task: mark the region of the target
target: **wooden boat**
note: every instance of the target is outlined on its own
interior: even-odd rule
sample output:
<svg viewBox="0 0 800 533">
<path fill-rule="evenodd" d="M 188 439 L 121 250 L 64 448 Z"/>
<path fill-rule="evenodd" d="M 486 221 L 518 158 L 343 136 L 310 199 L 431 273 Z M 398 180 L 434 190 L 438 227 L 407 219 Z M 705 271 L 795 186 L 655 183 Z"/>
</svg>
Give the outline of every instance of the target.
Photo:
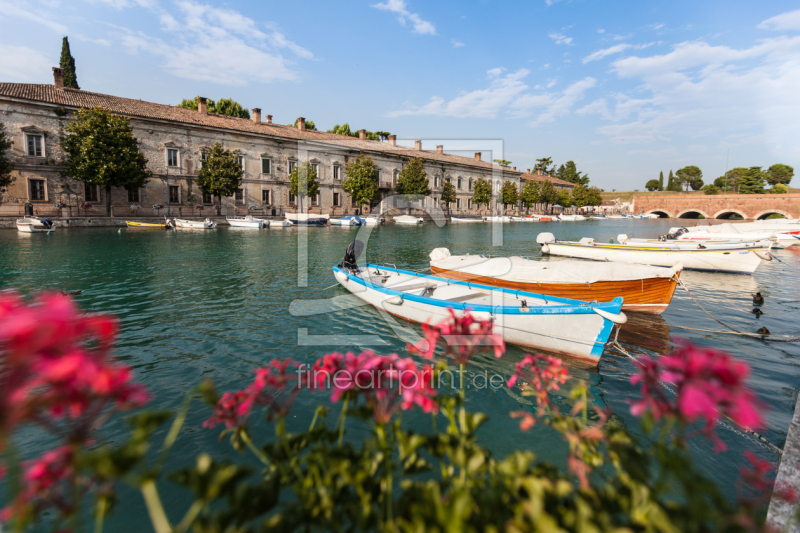
<svg viewBox="0 0 800 533">
<path fill-rule="evenodd" d="M 130 228 L 143 229 L 160 229 L 162 230 L 171 228 L 168 223 L 151 223 L 132 221 L 126 221 L 126 226 Z"/>
<path fill-rule="evenodd" d="M 771 260 L 770 250 L 772 245 L 771 241 L 759 241 L 752 243 L 684 243 L 621 243 L 609 244 L 595 243 L 594 239 L 586 238 L 577 241 L 556 241 L 552 233 L 542 233 L 537 236 L 537 243 L 542 244 L 542 253 L 561 256 L 600 261 L 618 261 L 635 264 L 669 267 L 682 262 L 685 269 L 746 274 L 752 274 L 763 259 Z"/>
<path fill-rule="evenodd" d="M 230 226 L 239 228 L 262 229 L 264 226 L 264 220 L 255 218 L 251 215 L 241 217 L 237 216 L 227 216 L 226 220 Z"/>
<path fill-rule="evenodd" d="M 485 221 L 481 218 L 468 218 L 454 217 L 450 217 L 451 224 L 452 223 L 458 224 L 467 223 L 482 223 Z"/>
<path fill-rule="evenodd" d="M 457 315 L 469 310 L 480 319 L 493 319 L 496 332 L 502 335 L 505 342 L 573 357 L 592 365 L 598 364 L 615 322 L 623 323 L 628 319 L 621 310 L 622 297 L 606 303 L 592 303 L 453 280 L 369 264 L 362 268 L 355 267 L 353 260 L 351 268 L 333 267 L 334 276 L 340 284 L 360 299 L 395 316 L 418 323 L 436 323 L 448 317 L 450 307 Z"/>
<path fill-rule="evenodd" d="M 302 213 L 286 213 L 284 217 L 294 225 L 319 226 L 327 226 L 328 224 L 329 215 Z"/>
<path fill-rule="evenodd" d="M 423 223 L 424 219 L 419 217 L 415 217 L 407 215 L 402 215 L 394 218 L 394 223 L 402 225 L 418 225 Z"/>
<path fill-rule="evenodd" d="M 16 220 L 16 226 L 19 231 L 25 233 L 49 233 L 55 231 L 57 227 L 57 223 L 54 222 L 47 218 L 42 218 L 35 216 L 28 216 Z"/>
<path fill-rule="evenodd" d="M 352 215 L 343 217 L 330 219 L 330 225 L 335 226 L 362 226 L 362 220 L 360 217 Z"/>
<path fill-rule="evenodd" d="M 292 227 L 293 225 L 291 221 L 284 219 L 282 220 L 273 220 L 265 221 L 265 223 L 269 222 L 268 223 L 269 228 Z"/>
<path fill-rule="evenodd" d="M 451 256 L 448 248 L 437 248 L 432 251 L 430 265 L 432 274 L 446 278 L 477 283 L 510 289 L 544 294 L 578 300 L 608 302 L 617 297 L 624 297 L 623 310 L 657 314 L 664 313 L 672 298 L 683 267 L 680 263 L 668 268 L 612 262 L 599 263 L 595 265 L 580 261 L 535 261 L 517 257 L 488 258 L 481 255 L 467 255 Z"/>
<path fill-rule="evenodd" d="M 203 221 L 199 221 L 182 219 L 175 218 L 174 221 L 175 227 L 179 229 L 215 229 L 217 225 L 216 223 L 207 218 Z"/>
</svg>

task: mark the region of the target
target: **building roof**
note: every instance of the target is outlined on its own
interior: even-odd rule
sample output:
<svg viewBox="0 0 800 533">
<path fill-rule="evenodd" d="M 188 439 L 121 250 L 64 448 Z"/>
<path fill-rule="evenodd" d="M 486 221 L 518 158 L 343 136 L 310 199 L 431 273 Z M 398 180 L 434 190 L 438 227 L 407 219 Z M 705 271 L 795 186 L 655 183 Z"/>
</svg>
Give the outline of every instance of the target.
<svg viewBox="0 0 800 533">
<path fill-rule="evenodd" d="M 534 180 L 539 182 L 550 181 L 555 186 L 574 188 L 576 184 L 567 181 L 553 176 L 544 175 L 540 174 L 526 173 L 522 173 L 520 177 L 521 180 Z"/>
<path fill-rule="evenodd" d="M 164 120 L 185 124 L 218 128 L 234 131 L 267 135 L 302 141 L 317 142 L 340 146 L 345 145 L 352 149 L 396 154 L 408 157 L 419 157 L 436 161 L 482 168 L 491 171 L 517 172 L 486 161 L 480 161 L 473 158 L 411 148 L 379 141 L 361 140 L 353 137 L 311 130 L 302 131 L 295 127 L 262 122 L 257 123 L 252 120 L 211 113 L 203 114 L 196 110 L 97 93 L 78 89 L 64 88 L 57 88 L 53 85 L 42 84 L 0 83 L 0 97 L 8 97 L 74 108 L 87 108 L 102 106 L 116 113 L 128 116 Z"/>
<path fill-rule="evenodd" d="M 615 200 L 612 200 L 602 201 L 600 205 L 603 206 L 614 206 L 618 204 L 619 203 L 619 199 Z"/>
</svg>

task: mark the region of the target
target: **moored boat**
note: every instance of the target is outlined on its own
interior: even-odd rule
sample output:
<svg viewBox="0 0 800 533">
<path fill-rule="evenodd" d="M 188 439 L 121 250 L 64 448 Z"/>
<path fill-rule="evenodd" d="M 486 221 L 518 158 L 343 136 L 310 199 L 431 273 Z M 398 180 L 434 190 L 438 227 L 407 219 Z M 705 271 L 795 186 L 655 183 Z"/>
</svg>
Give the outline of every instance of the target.
<svg viewBox="0 0 800 533">
<path fill-rule="evenodd" d="M 796 245 L 793 235 L 800 234 L 800 229 L 795 225 L 787 224 L 782 226 L 770 224 L 752 224 L 748 223 L 740 224 L 722 223 L 724 224 L 689 227 L 670 228 L 669 233 L 660 237 L 666 240 L 718 240 L 741 241 L 755 239 L 770 239 L 784 247 Z"/>
<path fill-rule="evenodd" d="M 449 308 L 459 315 L 469 310 L 481 320 L 493 319 L 495 333 L 501 334 L 505 342 L 570 356 L 593 365 L 598 363 L 615 322 L 623 323 L 628 319 L 621 310 L 622 297 L 606 303 L 586 302 L 453 280 L 369 264 L 362 268 L 355 266 L 355 258 L 346 256 L 342 265 L 333 268 L 334 276 L 339 283 L 357 297 L 380 310 L 417 323 L 436 323 L 449 316 Z M 348 248 L 348 256 L 353 246 Z"/>
<path fill-rule="evenodd" d="M 611 244 L 595 243 L 594 239 L 586 238 L 576 241 L 556 241 L 552 233 L 542 233 L 537 236 L 537 243 L 542 244 L 542 253 L 546 254 L 600 261 L 618 261 L 636 264 L 669 267 L 682 262 L 685 269 L 747 274 L 752 274 L 763 260 L 771 260 L 770 250 L 772 245 L 771 241 L 760 241 L 749 243 L 642 243 L 617 243 Z"/>
<path fill-rule="evenodd" d="M 450 217 L 451 224 L 452 223 L 458 224 L 467 223 L 482 223 L 485 221 L 481 218 L 470 218 L 454 217 Z"/>
<path fill-rule="evenodd" d="M 321 226 L 327 226 L 328 224 L 329 215 L 302 213 L 286 213 L 284 217 L 294 225 Z"/>
<path fill-rule="evenodd" d="M 19 231 L 25 233 L 49 233 L 56 230 L 58 224 L 47 218 L 42 218 L 35 216 L 27 216 L 16 220 L 16 226 Z"/>
<path fill-rule="evenodd" d="M 381 216 L 374 214 L 370 214 L 372 215 L 369 215 L 363 219 L 366 226 L 367 225 L 379 225 L 384 223 L 384 219 L 380 217 Z"/>
<path fill-rule="evenodd" d="M 583 221 L 587 219 L 584 216 L 580 215 L 563 215 L 563 214 L 558 217 L 560 221 Z"/>
<path fill-rule="evenodd" d="M 143 229 L 169 229 L 170 227 L 168 223 L 149 223 L 134 221 L 126 221 L 126 226 L 130 228 Z"/>
<path fill-rule="evenodd" d="M 553 221 L 558 219 L 552 216 L 542 215 L 531 215 L 531 217 L 534 221 L 549 222 Z"/>
<path fill-rule="evenodd" d="M 268 221 L 268 225 L 270 228 L 274 228 L 289 227 L 293 226 L 292 222 L 288 220 L 284 219 L 282 220 L 270 220 Z M 266 220 L 265 223 L 267 222 Z"/>
<path fill-rule="evenodd" d="M 394 217 L 394 223 L 402 225 L 418 225 L 424 222 L 423 218 L 406 215 L 402 215 L 400 216 Z"/>
<path fill-rule="evenodd" d="M 216 223 L 207 218 L 203 221 L 181 219 L 175 218 L 174 221 L 175 227 L 179 229 L 215 229 L 217 225 Z"/>
<path fill-rule="evenodd" d="M 486 222 L 492 222 L 507 223 L 511 222 L 511 217 L 507 216 L 485 216 L 487 217 L 483 217 Z"/>
<path fill-rule="evenodd" d="M 333 218 L 329 220 L 332 226 L 362 226 L 363 220 L 359 217 L 354 215 L 350 215 L 339 218 Z"/>
<path fill-rule="evenodd" d="M 430 253 L 430 268 L 433 275 L 453 279 L 577 300 L 608 302 L 617 297 L 624 297 L 623 310 L 659 314 L 666 310 L 673 296 L 682 268 L 681 262 L 669 268 L 614 262 L 607 262 L 589 265 L 583 261 L 535 261 L 517 257 L 504 257 L 488 258 L 481 255 L 466 255 L 452 256 L 447 248 L 437 248 Z"/>
<path fill-rule="evenodd" d="M 607 217 L 600 215 L 592 215 L 588 218 L 591 220 L 607 220 Z"/>
<path fill-rule="evenodd" d="M 242 216 L 243 217 L 235 216 L 227 216 L 226 220 L 230 226 L 234 227 L 256 229 L 260 229 L 264 227 L 264 220 L 255 218 L 252 215 Z"/>
</svg>

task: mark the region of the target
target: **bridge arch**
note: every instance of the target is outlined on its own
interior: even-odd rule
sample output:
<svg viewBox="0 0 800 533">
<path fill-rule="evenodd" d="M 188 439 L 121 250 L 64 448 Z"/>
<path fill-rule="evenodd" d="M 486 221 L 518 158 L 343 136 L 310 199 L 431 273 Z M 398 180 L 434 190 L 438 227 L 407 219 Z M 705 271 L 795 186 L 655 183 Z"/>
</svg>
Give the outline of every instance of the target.
<svg viewBox="0 0 800 533">
<path fill-rule="evenodd" d="M 739 210 L 735 209 L 723 209 L 714 214 L 713 219 L 728 219 L 732 218 L 732 215 L 739 215 L 742 219 L 746 219 L 749 217 L 745 213 Z"/>
<path fill-rule="evenodd" d="M 682 211 L 677 214 L 677 218 L 698 219 L 702 215 L 705 219 L 711 218 L 707 213 L 701 210 L 697 209 L 688 209 L 683 211 Z"/>
<path fill-rule="evenodd" d="M 782 210 L 774 209 L 767 209 L 756 214 L 753 218 L 757 220 L 761 220 L 766 219 L 769 215 L 774 214 L 781 214 L 785 219 L 790 219 L 793 217 L 787 212 Z"/>
<path fill-rule="evenodd" d="M 656 209 L 648 211 L 644 214 L 650 215 L 648 214 L 654 214 L 659 216 L 659 218 L 673 218 L 672 214 L 669 211 L 661 209 Z"/>
</svg>

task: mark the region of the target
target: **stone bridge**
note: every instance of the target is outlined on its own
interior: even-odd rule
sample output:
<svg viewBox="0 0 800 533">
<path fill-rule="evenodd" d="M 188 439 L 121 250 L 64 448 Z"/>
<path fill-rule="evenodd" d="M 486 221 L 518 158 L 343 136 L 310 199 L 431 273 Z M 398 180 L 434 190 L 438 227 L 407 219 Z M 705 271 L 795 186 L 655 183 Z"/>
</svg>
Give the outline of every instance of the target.
<svg viewBox="0 0 800 533">
<path fill-rule="evenodd" d="M 773 214 L 779 214 L 787 218 L 800 218 L 800 194 L 788 194 L 782 195 L 768 194 L 752 195 L 683 195 L 633 196 L 633 209 L 634 213 L 656 214 L 663 218 L 693 218 L 720 219 L 739 218 L 753 220 L 764 219 Z"/>
</svg>

